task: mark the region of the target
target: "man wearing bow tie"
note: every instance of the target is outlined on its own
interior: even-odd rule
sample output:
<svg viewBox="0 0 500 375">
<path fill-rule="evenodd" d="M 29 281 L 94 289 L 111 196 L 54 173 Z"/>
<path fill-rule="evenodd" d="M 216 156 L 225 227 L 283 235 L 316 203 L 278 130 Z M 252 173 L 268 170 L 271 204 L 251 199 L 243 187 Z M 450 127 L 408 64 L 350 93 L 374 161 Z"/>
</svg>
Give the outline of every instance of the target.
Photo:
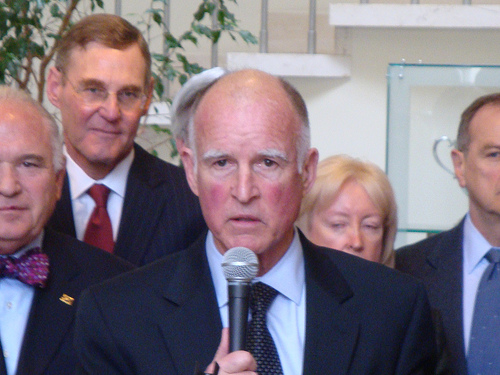
<svg viewBox="0 0 500 375">
<path fill-rule="evenodd" d="M 0 362 L 0 375 L 72 374 L 74 370 L 75 357 L 72 343 L 74 315 L 80 292 L 90 285 L 130 269 L 132 266 L 103 251 L 89 246 L 75 239 L 44 228 L 54 209 L 56 202 L 60 197 L 65 174 L 61 140 L 57 125 L 48 112 L 37 102 L 24 92 L 5 86 L 0 86 L 0 340 L 3 356 Z"/>
</svg>

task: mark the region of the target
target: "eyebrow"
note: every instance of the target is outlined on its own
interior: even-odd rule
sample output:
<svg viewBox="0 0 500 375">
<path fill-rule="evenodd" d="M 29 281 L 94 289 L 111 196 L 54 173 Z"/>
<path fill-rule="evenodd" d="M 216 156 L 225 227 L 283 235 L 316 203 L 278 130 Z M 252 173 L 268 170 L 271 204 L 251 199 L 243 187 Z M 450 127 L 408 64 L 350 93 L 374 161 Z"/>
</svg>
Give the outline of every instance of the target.
<svg viewBox="0 0 500 375">
<path fill-rule="evenodd" d="M 229 155 L 227 153 L 222 151 L 213 149 L 214 150 L 209 150 L 202 155 L 202 159 L 205 160 L 216 159 L 226 157 Z"/>
<path fill-rule="evenodd" d="M 103 81 L 95 79 L 84 79 L 78 83 L 79 86 L 83 86 L 83 87 L 92 85 L 94 86 L 98 86 L 106 89 L 106 85 Z M 118 91 L 141 91 L 144 89 L 140 86 L 139 86 L 132 84 L 127 84 L 119 89 Z"/>
<path fill-rule="evenodd" d="M 81 86 L 86 86 L 91 85 L 104 87 L 105 86 L 104 82 L 101 81 L 96 79 L 84 79 L 79 82 L 76 83 Z"/>
<path fill-rule="evenodd" d="M 483 149 L 487 150 L 488 149 L 500 149 L 500 144 L 496 143 L 495 144 L 493 143 L 488 143 L 490 144 L 485 144 L 483 148 Z"/>
<path fill-rule="evenodd" d="M 285 153 L 276 149 L 264 149 L 266 150 L 258 151 L 258 155 L 268 158 L 275 158 L 280 159 L 288 163 L 288 158 Z M 228 157 L 228 153 L 223 151 L 213 149 L 215 150 L 209 150 L 202 155 L 202 160 L 207 160 Z"/>
<path fill-rule="evenodd" d="M 18 159 L 18 162 L 29 161 L 35 161 L 41 164 L 43 164 L 45 163 L 47 159 L 41 155 L 37 154 L 23 154 L 25 155 L 21 155 Z"/>
<path fill-rule="evenodd" d="M 286 162 L 290 161 L 289 160 L 286 154 L 283 152 L 279 150 L 275 149 L 265 149 L 267 150 L 260 151 L 258 154 L 265 157 L 270 158 L 280 159 Z"/>
</svg>

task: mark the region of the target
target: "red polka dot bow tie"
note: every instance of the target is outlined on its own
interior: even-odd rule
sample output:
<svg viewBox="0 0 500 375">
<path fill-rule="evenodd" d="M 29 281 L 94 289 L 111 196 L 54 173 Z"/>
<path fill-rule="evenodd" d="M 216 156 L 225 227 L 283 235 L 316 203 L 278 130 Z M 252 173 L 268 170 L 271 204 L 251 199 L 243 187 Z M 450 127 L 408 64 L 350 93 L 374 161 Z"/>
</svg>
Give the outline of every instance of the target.
<svg viewBox="0 0 500 375">
<path fill-rule="evenodd" d="M 40 248 L 35 248 L 28 251 L 18 258 L 11 256 L 6 256 L 0 257 L 0 278 L 4 277 L 16 279 L 28 285 L 43 288 L 46 286 L 49 270 L 49 260 L 47 255 L 41 252 Z"/>
</svg>

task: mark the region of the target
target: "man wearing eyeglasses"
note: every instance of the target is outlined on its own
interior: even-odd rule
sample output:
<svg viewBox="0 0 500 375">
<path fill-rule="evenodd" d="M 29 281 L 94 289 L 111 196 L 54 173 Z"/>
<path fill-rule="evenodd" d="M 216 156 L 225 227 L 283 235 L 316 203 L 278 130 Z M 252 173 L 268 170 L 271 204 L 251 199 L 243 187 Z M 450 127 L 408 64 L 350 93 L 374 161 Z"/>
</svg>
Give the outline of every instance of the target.
<svg viewBox="0 0 500 375">
<path fill-rule="evenodd" d="M 151 155 L 134 142 L 141 117 L 146 114 L 152 97 L 151 56 L 146 42 L 138 29 L 122 18 L 108 14 L 93 14 L 76 23 L 60 42 L 54 67 L 50 69 L 47 81 L 48 100 L 60 110 L 64 136 L 67 174 L 62 197 L 50 222 L 52 227 L 120 256 L 138 265 L 148 263 L 172 251 L 187 247 L 205 228 L 197 198 L 191 193 L 182 170 Z"/>
</svg>

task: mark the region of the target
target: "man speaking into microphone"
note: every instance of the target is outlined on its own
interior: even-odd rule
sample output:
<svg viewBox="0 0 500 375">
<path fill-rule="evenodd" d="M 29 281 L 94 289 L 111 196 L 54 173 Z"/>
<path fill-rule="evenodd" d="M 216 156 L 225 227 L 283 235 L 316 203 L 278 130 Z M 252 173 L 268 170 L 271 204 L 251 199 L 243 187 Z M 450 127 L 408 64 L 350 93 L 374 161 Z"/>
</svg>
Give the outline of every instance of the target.
<svg viewBox="0 0 500 375">
<path fill-rule="evenodd" d="M 300 94 L 284 80 L 256 70 L 226 72 L 216 68 L 202 73 L 188 81 L 177 96 L 172 107 L 178 147 L 191 189 L 198 196 L 209 231 L 189 248 L 113 281 L 91 288 L 81 300 L 77 321 L 75 345 L 79 354 L 81 374 L 148 374 L 191 375 L 197 366 L 209 373 L 227 374 L 246 373 L 298 375 L 335 374 L 433 374 L 435 363 L 434 334 L 429 306 L 423 285 L 412 279 L 387 268 L 347 254 L 313 245 L 294 226 L 303 196 L 315 180 L 318 151 L 310 146 L 310 131 L 306 106 Z M 227 282 L 221 266 L 225 252 L 236 247 L 246 247 L 257 255 L 259 268 L 252 282 L 246 351 L 229 352 L 226 335 L 221 341 L 221 329 L 229 326 Z"/>
</svg>

